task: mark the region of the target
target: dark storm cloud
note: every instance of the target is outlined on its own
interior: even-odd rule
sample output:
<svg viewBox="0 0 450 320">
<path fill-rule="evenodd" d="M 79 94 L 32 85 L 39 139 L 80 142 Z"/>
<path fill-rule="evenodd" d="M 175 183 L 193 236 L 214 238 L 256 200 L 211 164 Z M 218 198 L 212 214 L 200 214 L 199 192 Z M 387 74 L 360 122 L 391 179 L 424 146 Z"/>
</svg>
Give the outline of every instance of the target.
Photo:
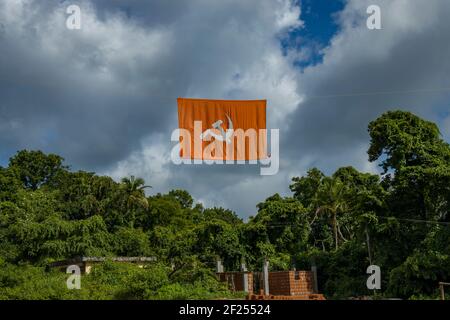
<svg viewBox="0 0 450 320">
<path fill-rule="evenodd" d="M 1 120 L 4 126 L 9 127 L 8 134 L 0 137 L 1 146 L 9 151 L 24 148 L 37 148 L 60 153 L 76 165 L 97 168 L 124 157 L 137 146 L 138 139 L 152 130 L 161 130 L 167 124 L 168 114 L 161 111 L 161 107 L 170 104 L 169 96 L 177 91 L 177 86 L 168 87 L 163 84 L 164 77 L 171 76 L 159 67 L 164 62 L 167 45 L 164 41 L 165 32 L 158 30 L 148 32 L 132 25 L 128 26 L 121 19 L 102 24 L 92 20 L 92 13 L 87 7 L 82 30 L 72 31 L 65 28 L 64 7 L 51 7 L 47 4 L 41 6 L 34 2 L 15 3 L 7 1 L 2 4 L 4 32 L 1 39 L 0 70 Z M 135 42 L 140 40 L 149 41 L 148 45 Z M 159 50 L 153 50 L 152 45 L 161 46 Z M 159 94 L 164 90 L 167 96 Z"/>
<path fill-rule="evenodd" d="M 317 159 L 314 163 L 326 169 L 335 169 L 342 164 L 337 158 L 342 158 L 342 154 L 347 154 L 346 163 L 364 167 L 362 160 L 368 157 L 363 153 L 368 149 L 369 138 L 366 125 L 387 110 L 398 109 L 413 111 L 431 120 L 436 120 L 436 110 L 448 109 L 448 104 L 442 102 L 447 92 L 441 88 L 450 88 L 450 64 L 448 58 L 450 54 L 450 44 L 447 39 L 450 32 L 450 24 L 447 17 L 450 13 L 450 2 L 436 0 L 434 1 L 349 1 L 344 11 L 340 13 L 341 31 L 332 41 L 331 45 L 325 51 L 323 64 L 307 68 L 299 78 L 299 90 L 305 94 L 305 99 L 289 119 L 289 131 L 284 140 L 285 150 L 289 150 L 291 158 L 306 153 L 315 155 Z M 366 28 L 365 8 L 370 4 L 378 4 L 381 8 L 382 30 L 370 30 Z M 297 140 L 295 147 L 288 143 Z"/>
<path fill-rule="evenodd" d="M 144 177 L 161 190 L 176 187 L 188 188 L 197 198 L 214 198 L 227 203 L 225 190 L 240 180 L 244 181 L 259 171 L 253 168 L 176 168 L 161 157 L 170 147 L 170 133 L 176 126 L 176 98 L 182 96 L 220 98 L 254 99 L 262 96 L 268 98 L 273 107 L 269 112 L 273 121 L 282 119 L 284 110 L 293 110 L 298 102 L 295 83 L 295 73 L 280 51 L 279 37 L 290 29 L 300 26 L 299 9 L 286 0 L 270 2 L 232 0 L 213 3 L 202 0 L 177 2 L 167 1 L 21 1 L 5 0 L 0 3 L 0 121 L 0 140 L 2 161 L 21 148 L 39 149 L 60 154 L 76 168 L 109 172 L 117 177 L 134 173 Z M 65 25 L 67 15 L 64 10 L 70 4 L 79 4 L 82 14 L 82 30 L 68 30 Z M 222 185 L 211 187 L 211 179 L 224 181 Z"/>
<path fill-rule="evenodd" d="M 0 138 L 4 154 L 23 148 L 37 148 L 60 153 L 78 167 L 102 168 L 115 163 L 137 148 L 143 137 L 160 132 L 169 132 L 176 124 L 176 100 L 177 96 L 196 95 L 224 98 L 229 94 L 223 89 L 237 73 L 243 72 L 260 55 L 264 45 L 270 48 L 273 35 L 284 27 L 274 25 L 278 22 L 285 23 L 283 15 L 278 21 L 273 16 L 280 5 L 263 4 L 256 8 L 252 2 L 229 1 L 214 5 L 204 1 L 185 1 L 175 5 L 169 1 L 128 1 L 100 1 L 96 2 L 76 1 L 82 9 L 82 29 L 74 31 L 65 29 L 65 8 L 73 2 L 6 1 L 1 4 L 0 17 L 3 27 L 0 57 L 1 108 L 0 129 L 8 132 Z M 250 11 L 256 19 L 246 19 Z"/>
<path fill-rule="evenodd" d="M 450 45 L 447 38 L 450 33 L 450 2 L 438 0 L 348 1 L 338 17 L 339 31 L 324 51 L 322 63 L 300 70 L 292 65 L 297 51 L 283 55 L 280 41 L 290 29 L 302 27 L 300 9 L 287 0 L 273 1 L 211 1 L 203 0 L 175 1 L 102 0 L 94 1 L 35 1 L 2 0 L 0 4 L 0 157 L 3 161 L 17 150 L 24 148 L 40 149 L 61 154 L 76 168 L 99 171 L 118 178 L 132 174 L 144 177 L 153 187 L 152 192 L 165 192 L 173 188 L 186 188 L 199 200 L 209 205 L 222 205 L 234 209 L 243 216 L 254 214 L 256 204 L 275 192 L 287 194 L 290 177 L 304 173 L 310 166 L 317 166 L 329 173 L 344 165 L 353 165 L 362 170 L 375 171 L 375 165 L 368 164 L 366 152 L 368 143 L 367 124 L 386 110 L 396 108 L 411 110 L 431 120 L 444 122 L 446 131 L 450 133 L 448 113 L 445 92 L 436 89 L 450 87 Z M 271 177 L 260 177 L 258 167 L 176 166 L 170 162 L 170 134 L 177 125 L 175 99 L 180 96 L 225 99 L 268 99 L 268 126 L 280 129 L 281 145 L 280 173 Z M 82 30 L 73 31 L 65 28 L 65 8 L 74 2 L 82 7 Z M 369 4 L 379 4 L 382 9 L 382 30 L 370 31 L 365 27 L 366 9 Z"/>
</svg>

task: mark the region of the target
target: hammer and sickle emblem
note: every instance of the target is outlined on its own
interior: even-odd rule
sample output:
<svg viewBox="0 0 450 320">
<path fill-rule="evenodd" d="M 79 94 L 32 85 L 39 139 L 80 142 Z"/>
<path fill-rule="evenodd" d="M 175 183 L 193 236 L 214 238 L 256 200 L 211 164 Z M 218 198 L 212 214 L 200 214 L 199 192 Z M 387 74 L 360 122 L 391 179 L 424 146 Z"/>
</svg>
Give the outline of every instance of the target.
<svg viewBox="0 0 450 320">
<path fill-rule="evenodd" d="M 201 132 L 200 136 L 201 141 L 209 135 L 213 136 L 216 140 L 221 141 L 226 141 L 227 144 L 231 143 L 231 136 L 233 135 L 234 131 L 233 127 L 233 123 L 229 116 L 227 114 L 226 116 L 228 120 L 228 128 L 225 133 L 225 131 L 222 126 L 223 122 L 222 120 L 215 121 L 212 125 L 212 129 L 208 129 L 202 133 Z M 215 132 L 217 129 L 220 133 L 219 135 Z"/>
</svg>

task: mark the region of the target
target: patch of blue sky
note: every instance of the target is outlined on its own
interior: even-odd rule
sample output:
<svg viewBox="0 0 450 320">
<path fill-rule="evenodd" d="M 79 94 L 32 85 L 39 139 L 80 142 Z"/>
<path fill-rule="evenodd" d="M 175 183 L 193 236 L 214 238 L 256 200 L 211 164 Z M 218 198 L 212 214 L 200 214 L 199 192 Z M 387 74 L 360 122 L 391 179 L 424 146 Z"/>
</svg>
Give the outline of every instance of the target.
<svg viewBox="0 0 450 320">
<path fill-rule="evenodd" d="M 297 54 L 294 60 L 294 64 L 301 69 L 316 64 L 321 63 L 323 56 L 321 52 L 323 48 L 329 45 L 330 41 L 339 30 L 335 18 L 335 14 L 343 9 L 345 5 L 345 0 L 296 0 L 301 7 L 301 19 L 304 23 L 303 27 L 293 30 L 285 37 L 281 40 L 281 44 L 284 54 L 288 54 L 289 51 L 294 50 Z"/>
</svg>

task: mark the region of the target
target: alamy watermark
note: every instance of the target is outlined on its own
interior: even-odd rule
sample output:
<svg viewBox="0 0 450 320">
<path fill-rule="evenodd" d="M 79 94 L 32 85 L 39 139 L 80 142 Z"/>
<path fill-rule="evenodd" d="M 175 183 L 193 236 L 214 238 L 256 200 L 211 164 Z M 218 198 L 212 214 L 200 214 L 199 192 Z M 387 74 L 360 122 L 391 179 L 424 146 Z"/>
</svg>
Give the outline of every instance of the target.
<svg viewBox="0 0 450 320">
<path fill-rule="evenodd" d="M 77 289 L 81 289 L 81 270 L 79 266 L 77 265 L 71 265 L 67 267 L 66 272 L 66 273 L 71 274 L 68 278 L 66 282 L 67 288 L 70 290 Z"/>
<path fill-rule="evenodd" d="M 171 159 L 174 164 L 179 165 L 184 164 L 231 165 L 235 164 L 239 165 L 248 164 L 255 165 L 260 164 L 260 175 L 275 175 L 279 170 L 279 129 L 248 129 L 244 131 L 243 129 L 233 129 L 231 125 L 227 131 L 221 127 L 222 121 L 220 120 L 213 123 L 211 127 L 203 131 L 202 121 L 194 121 L 194 129 L 192 134 L 190 130 L 184 129 L 177 129 L 172 132 L 171 137 L 171 142 L 179 142 L 172 148 L 171 155 Z M 270 133 L 270 152 L 268 152 L 269 145 L 267 142 L 267 136 L 268 130 Z"/>
<path fill-rule="evenodd" d="M 366 21 L 366 25 L 369 30 L 380 30 L 381 28 L 381 10 L 379 6 L 377 5 L 370 5 L 369 7 L 368 5 L 366 12 L 369 16 Z"/>
<path fill-rule="evenodd" d="M 66 18 L 66 25 L 67 29 L 72 30 L 77 30 L 81 29 L 81 8 L 77 5 L 69 5 L 66 10 L 66 14 L 70 15 Z"/>
<path fill-rule="evenodd" d="M 379 266 L 377 265 L 371 265 L 367 268 L 366 273 L 370 275 L 366 282 L 367 288 L 370 290 L 380 290 L 381 288 L 381 270 Z"/>
</svg>

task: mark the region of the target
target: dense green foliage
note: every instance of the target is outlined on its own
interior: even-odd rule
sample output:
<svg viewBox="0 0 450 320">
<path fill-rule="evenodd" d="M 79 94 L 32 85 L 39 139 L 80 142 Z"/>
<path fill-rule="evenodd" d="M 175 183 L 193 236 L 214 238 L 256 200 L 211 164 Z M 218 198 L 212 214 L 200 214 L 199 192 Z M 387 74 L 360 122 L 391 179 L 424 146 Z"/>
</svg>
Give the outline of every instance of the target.
<svg viewBox="0 0 450 320">
<path fill-rule="evenodd" d="M 11 158 L 8 167 L 0 169 L 0 299 L 202 299 L 228 297 L 232 294 L 214 278 L 215 261 L 219 256 L 227 270 L 239 270 L 240 262 L 245 261 L 249 270 L 260 270 L 264 257 L 268 257 L 272 270 L 285 270 L 291 268 L 309 269 L 313 263 L 318 267 L 319 289 L 330 299 L 374 294 L 366 288 L 366 268 L 371 264 L 380 265 L 382 272 L 382 288 L 376 295 L 380 297 L 434 298 L 438 296 L 438 281 L 450 281 L 450 146 L 441 139 L 437 126 L 406 111 L 388 112 L 369 124 L 370 144 L 368 151 L 369 161 L 378 161 L 385 172 L 382 176 L 359 172 L 351 167 L 340 168 L 329 177 L 315 167 L 301 177 L 293 177 L 291 186 L 292 196 L 284 197 L 276 194 L 257 205 L 257 213 L 245 223 L 231 211 L 223 208 L 203 208 L 184 189 L 148 196 L 152 191 L 141 178 L 129 177 L 117 182 L 110 178 L 83 171 L 74 172 L 64 165 L 61 157 L 36 151 L 21 151 Z M 98 265 L 91 274 L 82 276 L 82 290 L 67 290 L 65 273 L 48 268 L 48 263 L 77 256 L 155 256 L 158 261 L 143 269 L 123 263 L 106 262 Z"/>
</svg>

